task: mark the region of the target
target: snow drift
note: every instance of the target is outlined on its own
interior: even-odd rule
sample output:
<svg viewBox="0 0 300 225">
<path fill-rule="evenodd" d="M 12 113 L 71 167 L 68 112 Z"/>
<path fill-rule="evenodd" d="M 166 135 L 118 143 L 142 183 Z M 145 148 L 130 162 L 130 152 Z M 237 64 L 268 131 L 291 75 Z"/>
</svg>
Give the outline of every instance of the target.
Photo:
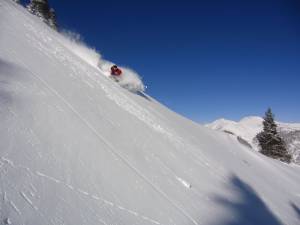
<svg viewBox="0 0 300 225">
<path fill-rule="evenodd" d="M 145 97 L 128 91 L 106 78 L 98 68 L 92 65 L 73 52 L 61 42 L 61 35 L 54 32 L 38 19 L 10 0 L 0 0 L 0 186 L 0 224 L 35 225 L 113 225 L 231 225 L 238 224 L 275 225 L 284 224 L 299 225 L 300 191 L 300 168 L 295 165 L 287 165 L 265 157 L 240 145 L 237 141 L 220 132 L 213 131 L 184 118 L 171 111 L 150 97 Z"/>
<path fill-rule="evenodd" d="M 115 63 L 106 60 L 102 58 L 101 54 L 93 48 L 92 48 L 85 44 L 80 35 L 74 32 L 68 31 L 62 31 L 63 36 L 60 39 L 61 44 L 62 44 L 76 55 L 86 62 L 90 65 L 100 70 L 102 74 L 108 77 L 110 76 L 110 69 Z M 142 81 L 140 77 L 136 72 L 131 69 L 119 66 L 123 72 L 120 80 L 119 84 L 130 91 L 136 92 L 141 91 L 145 91 L 145 86 Z"/>
</svg>

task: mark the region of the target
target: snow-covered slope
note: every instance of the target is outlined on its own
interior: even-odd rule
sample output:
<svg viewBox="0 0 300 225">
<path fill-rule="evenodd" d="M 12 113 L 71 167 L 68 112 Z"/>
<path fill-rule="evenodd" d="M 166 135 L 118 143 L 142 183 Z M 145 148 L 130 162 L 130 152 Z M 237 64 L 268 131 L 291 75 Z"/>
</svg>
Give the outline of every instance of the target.
<svg viewBox="0 0 300 225">
<path fill-rule="evenodd" d="M 36 18 L 30 15 L 21 7 L 8 0 L 0 0 L 0 177 L 0 224 L 36 225 L 47 224 L 83 225 L 87 224 L 122 225 L 171 224 L 175 225 L 210 224 L 214 225 L 253 224 L 299 224 L 300 192 L 300 168 L 294 165 L 287 165 L 267 158 L 238 144 L 238 142 L 224 134 L 198 125 L 176 114 L 146 95 L 131 93 L 103 75 L 95 68 L 61 44 L 61 36 L 51 30 Z"/>
<path fill-rule="evenodd" d="M 253 149 L 258 150 L 258 144 L 254 137 L 262 131 L 263 127 L 262 123 L 263 121 L 262 117 L 250 116 L 242 119 L 238 122 L 233 121 L 224 119 L 219 119 L 209 124 L 206 124 L 206 127 L 216 130 L 231 134 L 239 138 L 240 141 L 244 140 L 243 144 L 249 144 Z M 276 122 L 278 126 L 278 131 L 281 136 L 285 141 L 288 147 L 289 152 L 292 154 L 294 163 L 300 163 L 300 123 L 288 123 Z"/>
</svg>

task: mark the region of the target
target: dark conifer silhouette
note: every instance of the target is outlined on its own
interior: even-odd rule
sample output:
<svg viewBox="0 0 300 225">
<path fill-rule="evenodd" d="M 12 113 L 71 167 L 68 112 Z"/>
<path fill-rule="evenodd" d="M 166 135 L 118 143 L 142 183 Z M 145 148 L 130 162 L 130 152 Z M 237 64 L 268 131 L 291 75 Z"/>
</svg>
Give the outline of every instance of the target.
<svg viewBox="0 0 300 225">
<path fill-rule="evenodd" d="M 259 143 L 261 149 L 260 150 L 261 153 L 272 158 L 281 160 L 282 161 L 290 163 L 291 161 L 291 155 L 287 152 L 286 145 L 282 138 L 279 135 L 277 131 L 277 126 L 274 120 L 274 115 L 271 110 L 270 107 L 265 114 L 264 120 L 263 123 L 263 131 L 259 133 L 256 137 Z"/>
<path fill-rule="evenodd" d="M 57 24 L 55 12 L 53 8 L 50 8 L 48 1 L 49 0 L 31 0 L 29 4 L 27 6 L 28 11 L 37 16 L 40 18 L 51 27 L 56 30 L 57 30 Z"/>
</svg>

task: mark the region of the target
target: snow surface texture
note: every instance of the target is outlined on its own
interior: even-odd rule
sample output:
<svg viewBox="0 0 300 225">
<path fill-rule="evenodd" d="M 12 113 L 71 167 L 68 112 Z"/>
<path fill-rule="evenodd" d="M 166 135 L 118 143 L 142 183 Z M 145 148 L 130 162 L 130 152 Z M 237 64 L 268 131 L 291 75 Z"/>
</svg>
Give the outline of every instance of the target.
<svg viewBox="0 0 300 225">
<path fill-rule="evenodd" d="M 176 114 L 146 95 L 129 92 L 101 74 L 99 69 L 85 61 L 60 42 L 62 37 L 53 31 L 21 7 L 9 0 L 0 0 L 0 186 L 0 224 L 35 225 L 100 225 L 194 225 L 199 224 L 216 225 L 255 224 L 260 225 L 299 224 L 300 192 L 300 168 L 295 165 L 288 165 L 266 157 L 241 145 L 227 135 L 201 126 Z"/>
<path fill-rule="evenodd" d="M 255 116 L 250 116 L 242 119 L 238 122 L 233 121 L 224 119 L 219 119 L 205 126 L 215 130 L 223 131 L 223 132 L 231 134 L 239 138 L 240 142 L 242 142 L 246 145 L 250 145 L 250 147 L 258 151 L 259 149 L 258 143 L 255 138 L 257 134 L 263 130 L 262 121 L 263 123 L 263 118 Z M 293 158 L 293 162 L 300 164 L 300 123 L 290 123 L 276 122 L 278 126 L 278 131 L 280 135 L 286 142 L 288 151 L 292 154 Z"/>
</svg>

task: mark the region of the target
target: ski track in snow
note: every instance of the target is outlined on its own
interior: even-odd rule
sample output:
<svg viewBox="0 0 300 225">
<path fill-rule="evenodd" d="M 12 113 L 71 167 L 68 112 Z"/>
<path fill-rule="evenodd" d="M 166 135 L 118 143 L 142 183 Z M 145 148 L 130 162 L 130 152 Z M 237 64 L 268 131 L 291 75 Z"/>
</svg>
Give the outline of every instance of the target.
<svg viewBox="0 0 300 225">
<path fill-rule="evenodd" d="M 144 215 L 142 215 L 137 212 L 114 203 L 108 200 L 102 198 L 96 195 L 89 193 L 88 192 L 78 188 L 73 187 L 73 186 L 53 177 L 47 175 L 38 171 L 32 171 L 28 168 L 20 165 L 15 165 L 11 160 L 1 156 L 0 160 L 2 163 L 10 165 L 12 168 L 25 170 L 31 174 L 32 175 L 38 176 L 43 178 L 49 181 L 51 181 L 57 184 L 61 184 L 68 188 L 69 189 L 78 193 L 78 194 L 86 196 L 93 200 L 100 201 L 111 207 L 113 207 L 125 212 L 133 216 L 141 218 L 141 219 L 152 223 L 152 224 L 161 225 L 161 223 Z M 25 193 L 25 192 L 21 191 L 20 194 L 23 199 L 35 210 L 38 211 L 38 207 L 35 206 L 33 202 Z M 20 215 L 22 215 L 20 211 L 12 201 L 9 202 L 13 209 Z"/>
<path fill-rule="evenodd" d="M 17 214 L 21 215 L 21 212 L 18 208 L 13 201 L 9 201 L 9 203 L 10 205 Z"/>
<path fill-rule="evenodd" d="M 105 139 L 77 110 L 62 96 L 53 88 L 45 81 L 41 78 L 33 73 L 23 62 L 19 60 L 19 62 L 23 67 L 27 69 L 28 73 L 36 80 L 40 81 L 43 85 L 63 102 L 88 128 L 107 146 L 109 151 L 115 156 L 116 156 L 129 168 L 138 176 L 143 180 L 149 185 L 166 200 L 182 214 L 190 220 L 194 225 L 198 225 L 197 221 L 190 215 L 186 212 L 182 206 L 180 206 L 170 198 L 169 199 L 168 195 L 164 192 L 152 182 L 143 174 L 135 167 L 123 156 L 119 152 L 115 150 L 113 146 L 108 142 Z M 182 142 L 179 143 L 182 145 Z"/>
<path fill-rule="evenodd" d="M 21 191 L 20 194 L 23 198 L 34 210 L 38 210 L 38 209 L 33 203 L 30 199 L 25 193 Z"/>
</svg>

